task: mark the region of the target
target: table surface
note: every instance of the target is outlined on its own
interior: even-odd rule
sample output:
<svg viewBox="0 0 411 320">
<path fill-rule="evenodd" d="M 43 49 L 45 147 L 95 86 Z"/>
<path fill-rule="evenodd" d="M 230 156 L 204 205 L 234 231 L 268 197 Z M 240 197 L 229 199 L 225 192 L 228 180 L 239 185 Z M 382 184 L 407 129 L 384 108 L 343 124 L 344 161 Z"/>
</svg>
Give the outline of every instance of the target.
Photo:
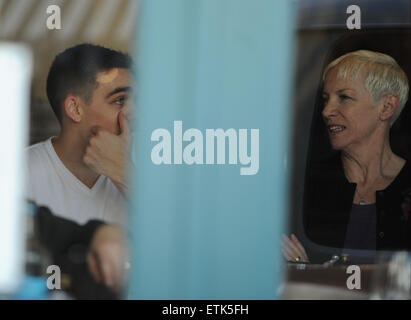
<svg viewBox="0 0 411 320">
<path fill-rule="evenodd" d="M 340 265 L 329 267 L 324 267 L 323 265 L 299 264 L 288 264 L 287 269 L 287 281 L 284 288 L 283 299 L 369 299 L 371 294 L 373 278 L 375 273 L 376 265 L 358 265 L 360 269 L 361 283 L 361 289 L 348 289 L 347 284 L 347 280 L 352 274 L 347 272 L 348 266 Z"/>
</svg>

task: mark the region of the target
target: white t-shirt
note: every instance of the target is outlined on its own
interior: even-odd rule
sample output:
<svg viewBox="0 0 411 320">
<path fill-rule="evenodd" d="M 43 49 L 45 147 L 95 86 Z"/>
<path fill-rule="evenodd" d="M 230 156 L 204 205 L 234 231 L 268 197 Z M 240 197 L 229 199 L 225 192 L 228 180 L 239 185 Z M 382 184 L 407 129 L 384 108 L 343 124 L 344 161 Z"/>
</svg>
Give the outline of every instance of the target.
<svg viewBox="0 0 411 320">
<path fill-rule="evenodd" d="M 42 205 L 46 206 L 56 215 L 75 221 L 80 224 L 84 224 L 91 219 L 97 219 L 125 226 L 126 224 L 126 199 L 110 179 L 105 176 L 101 175 L 91 189 L 84 184 L 74 175 L 66 167 L 57 155 L 51 142 L 52 138 L 31 146 L 26 149 L 27 153 L 26 155 L 28 163 L 28 187 L 26 193 L 27 199 L 34 201 L 38 205 Z"/>
</svg>

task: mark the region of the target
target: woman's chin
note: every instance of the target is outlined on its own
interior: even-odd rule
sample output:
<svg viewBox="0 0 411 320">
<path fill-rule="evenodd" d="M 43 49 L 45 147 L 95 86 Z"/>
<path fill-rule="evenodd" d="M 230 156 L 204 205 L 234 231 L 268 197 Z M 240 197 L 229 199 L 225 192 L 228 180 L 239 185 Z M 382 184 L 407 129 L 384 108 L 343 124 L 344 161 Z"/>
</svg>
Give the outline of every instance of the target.
<svg viewBox="0 0 411 320">
<path fill-rule="evenodd" d="M 333 150 L 341 150 L 343 149 L 345 145 L 344 144 L 340 142 L 340 143 L 337 141 L 332 141 L 331 139 L 330 143 Z"/>
</svg>

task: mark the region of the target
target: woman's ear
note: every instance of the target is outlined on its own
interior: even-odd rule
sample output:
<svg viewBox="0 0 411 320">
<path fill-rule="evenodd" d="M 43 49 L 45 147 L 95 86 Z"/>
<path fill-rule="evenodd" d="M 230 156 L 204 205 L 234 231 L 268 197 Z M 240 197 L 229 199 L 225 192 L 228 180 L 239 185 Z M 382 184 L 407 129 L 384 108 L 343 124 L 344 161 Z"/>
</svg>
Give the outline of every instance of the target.
<svg viewBox="0 0 411 320">
<path fill-rule="evenodd" d="M 397 94 L 390 94 L 382 98 L 382 104 L 383 102 L 382 108 L 379 115 L 381 121 L 385 121 L 391 118 L 397 109 L 399 104 L 399 98 Z"/>
<path fill-rule="evenodd" d="M 64 101 L 64 111 L 68 118 L 72 120 L 73 122 L 78 123 L 82 120 L 83 114 L 83 108 L 81 103 L 81 99 L 77 96 L 72 95 L 68 95 Z"/>
</svg>

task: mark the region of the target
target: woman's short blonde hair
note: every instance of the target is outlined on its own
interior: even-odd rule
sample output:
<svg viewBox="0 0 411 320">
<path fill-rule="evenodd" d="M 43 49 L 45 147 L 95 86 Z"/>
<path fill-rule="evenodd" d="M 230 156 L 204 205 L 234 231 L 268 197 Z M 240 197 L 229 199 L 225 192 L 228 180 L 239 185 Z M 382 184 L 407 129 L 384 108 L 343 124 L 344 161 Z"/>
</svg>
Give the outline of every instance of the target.
<svg viewBox="0 0 411 320">
<path fill-rule="evenodd" d="M 327 74 L 331 69 L 338 66 L 337 78 L 342 79 L 355 79 L 365 71 L 364 85 L 373 98 L 374 102 L 378 102 L 383 97 L 389 94 L 397 94 L 399 98 L 399 104 L 396 111 L 390 120 L 391 126 L 399 116 L 408 98 L 409 88 L 407 77 L 405 73 L 393 58 L 388 55 L 382 53 L 365 50 L 358 50 L 341 56 L 328 64 L 324 71 L 322 79 L 324 83 Z"/>
</svg>

